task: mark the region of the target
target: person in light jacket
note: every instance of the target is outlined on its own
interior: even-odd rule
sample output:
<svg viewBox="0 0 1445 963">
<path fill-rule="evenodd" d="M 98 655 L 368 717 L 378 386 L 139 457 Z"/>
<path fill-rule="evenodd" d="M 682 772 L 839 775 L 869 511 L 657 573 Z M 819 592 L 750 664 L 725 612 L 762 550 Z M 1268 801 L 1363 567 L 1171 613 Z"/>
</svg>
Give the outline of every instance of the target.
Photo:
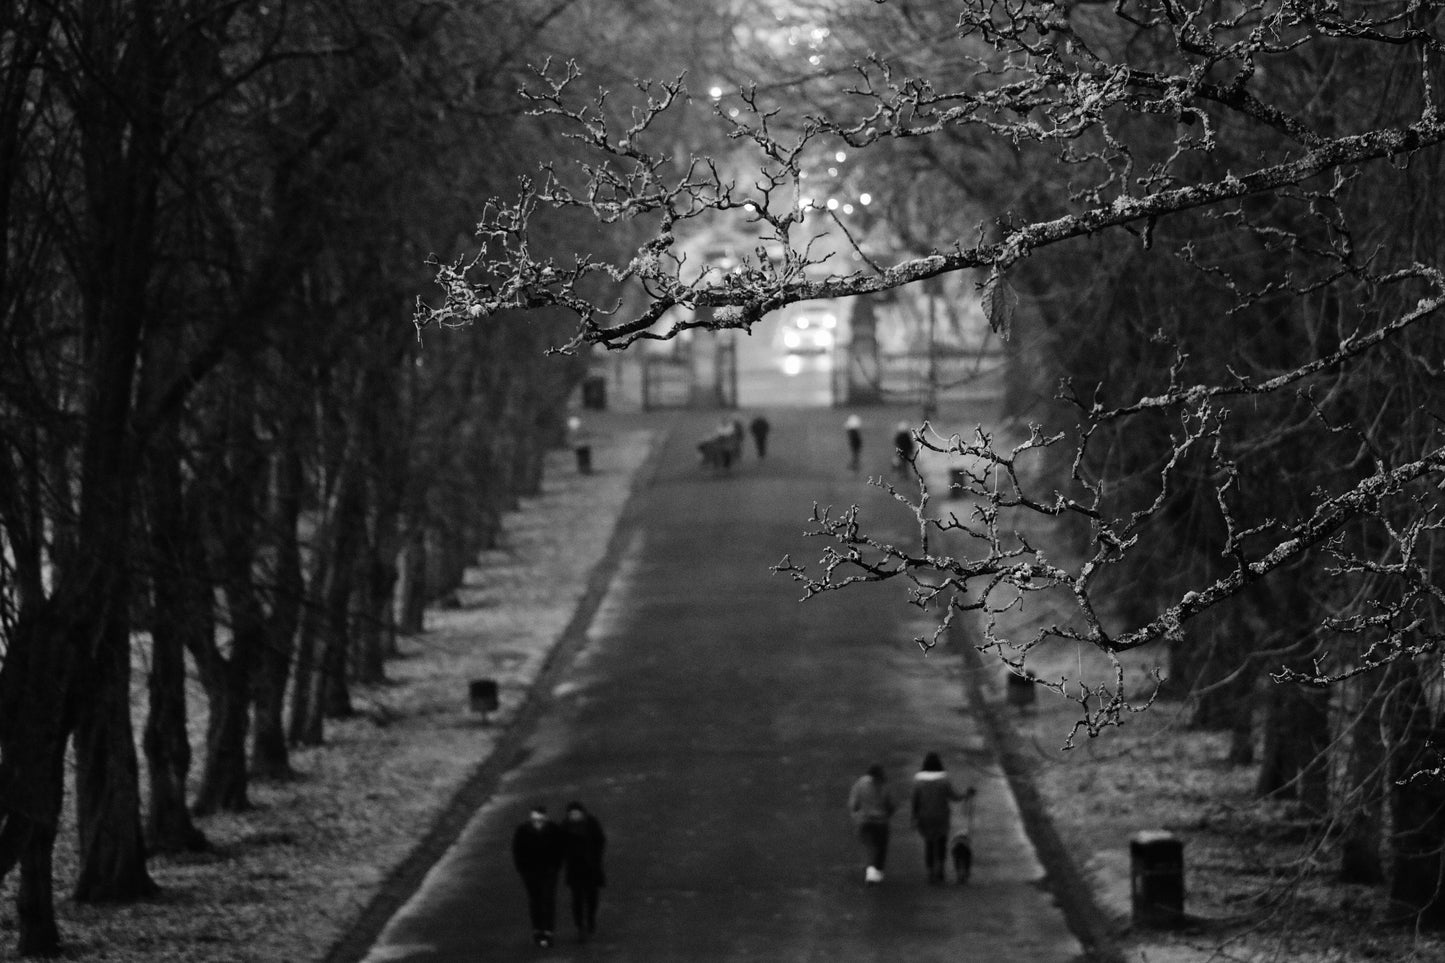
<svg viewBox="0 0 1445 963">
<path fill-rule="evenodd" d="M 850 813 L 867 855 L 865 882 L 872 884 L 880 883 L 883 879 L 890 834 L 890 822 L 896 807 L 891 791 L 887 785 L 885 772 L 882 766 L 875 763 L 852 785 L 848 802 Z"/>
<path fill-rule="evenodd" d="M 850 414 L 845 420 L 844 426 L 850 457 L 849 466 L 852 471 L 859 471 L 862 446 L 862 422 L 858 415 Z"/>
<path fill-rule="evenodd" d="M 930 752 L 925 756 L 921 769 L 914 778 L 911 796 L 912 821 L 924 842 L 925 862 L 929 883 L 941 883 L 945 880 L 948 841 L 950 829 L 952 803 L 968 798 L 974 791 L 971 786 L 966 792 L 959 792 L 954 786 L 945 770 L 938 752 Z"/>
</svg>

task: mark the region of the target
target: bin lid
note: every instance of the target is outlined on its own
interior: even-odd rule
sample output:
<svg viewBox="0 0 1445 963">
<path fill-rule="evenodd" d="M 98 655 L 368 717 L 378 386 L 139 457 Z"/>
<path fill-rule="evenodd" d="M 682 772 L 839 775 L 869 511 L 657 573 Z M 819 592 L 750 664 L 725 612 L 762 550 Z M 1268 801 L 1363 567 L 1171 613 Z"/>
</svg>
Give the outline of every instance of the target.
<svg viewBox="0 0 1445 963">
<path fill-rule="evenodd" d="M 1140 846 L 1149 846 L 1164 843 L 1176 842 L 1177 838 L 1173 833 L 1166 830 L 1142 830 L 1134 834 L 1130 839 L 1131 845 Z"/>
</svg>

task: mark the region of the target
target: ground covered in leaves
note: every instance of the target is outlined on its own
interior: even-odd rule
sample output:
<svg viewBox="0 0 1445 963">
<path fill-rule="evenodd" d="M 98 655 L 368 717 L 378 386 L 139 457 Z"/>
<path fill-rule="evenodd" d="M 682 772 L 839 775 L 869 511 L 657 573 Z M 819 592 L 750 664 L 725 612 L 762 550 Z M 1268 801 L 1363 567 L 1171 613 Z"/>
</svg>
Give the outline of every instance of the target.
<svg viewBox="0 0 1445 963">
<path fill-rule="evenodd" d="M 501 547 L 483 554 L 458 597 L 458 607 L 431 611 L 425 635 L 401 640 L 403 656 L 389 665 L 387 686 L 354 691 L 357 717 L 328 723 L 325 746 L 294 753 L 295 782 L 254 784 L 250 812 L 210 817 L 199 823 L 214 847 L 211 853 L 151 860 L 151 871 L 162 892 L 157 898 L 128 905 L 82 905 L 63 898 L 57 907 L 67 960 L 119 963 L 297 963 L 321 960 L 488 753 L 568 622 L 606 546 L 639 467 L 649 452 L 653 433 L 619 424 L 609 430 L 598 417 L 593 442 L 594 474 L 578 475 L 571 450 L 552 454 L 542 492 L 507 518 Z M 500 682 L 500 710 L 486 720 L 470 712 L 466 681 L 493 677 Z M 9 875 L 0 894 L 0 960 L 13 953 L 16 874 Z M 68 893 L 77 871 L 71 828 L 56 849 L 56 894 Z M 191 703 L 198 756 L 205 720 L 200 693 Z M 144 719 L 143 674 L 138 674 L 137 727 Z"/>
<path fill-rule="evenodd" d="M 1406 963 L 1445 960 L 1445 936 L 1420 932 L 1389 906 L 1382 888 L 1337 883 L 1340 852 L 1305 821 L 1292 803 L 1259 799 L 1254 792 L 1258 766 L 1229 764 L 1229 734 L 1190 728 L 1192 706 L 1187 698 L 1159 698 L 1145 711 L 1124 716 L 1124 724 L 1091 739 L 1080 730 L 1070 749 L 1063 748 L 1080 713 L 1079 705 L 1037 685 L 1032 706 L 1008 706 L 1002 669 L 988 671 L 992 699 L 1020 739 L 1033 785 L 1066 848 L 1089 882 L 1099 910 L 1109 916 L 1120 957 L 1132 963 L 1189 963 L 1290 961 L 1294 963 Z M 1184 844 L 1185 926 L 1166 932 L 1132 925 L 1130 837 L 1150 829 L 1171 832 Z M 1027 666 L 1042 679 L 1095 682 L 1113 678 L 1114 670 L 1100 654 L 1073 644 L 1053 643 L 1028 653 Z M 1073 614 L 1065 600 L 1039 595 L 1010 617 L 1009 634 L 1020 639 L 1030 627 L 1070 623 Z M 1166 674 L 1164 653 L 1147 648 L 1126 657 L 1126 684 L 1135 705 L 1144 705 L 1156 690 L 1155 671 Z"/>
</svg>

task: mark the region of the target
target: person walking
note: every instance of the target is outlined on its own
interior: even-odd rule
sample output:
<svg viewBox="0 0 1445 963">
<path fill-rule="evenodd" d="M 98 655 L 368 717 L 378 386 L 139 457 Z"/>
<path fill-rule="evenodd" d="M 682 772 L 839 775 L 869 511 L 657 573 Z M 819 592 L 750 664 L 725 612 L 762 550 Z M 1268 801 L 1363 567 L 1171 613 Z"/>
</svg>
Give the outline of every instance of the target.
<svg viewBox="0 0 1445 963">
<path fill-rule="evenodd" d="M 851 414 L 845 419 L 844 427 L 850 454 L 849 468 L 854 471 L 859 470 L 862 445 L 861 420 L 856 414 Z"/>
<path fill-rule="evenodd" d="M 849 794 L 848 806 L 860 840 L 866 851 L 865 883 L 876 884 L 883 881 L 890 836 L 890 823 L 896 807 L 891 791 L 887 785 L 885 771 L 880 764 L 874 763 L 853 785 Z"/>
<path fill-rule="evenodd" d="M 906 472 L 908 468 L 912 463 L 915 455 L 916 445 L 912 431 L 906 421 L 898 421 L 893 438 L 894 450 L 893 464 L 895 469 Z"/>
<path fill-rule="evenodd" d="M 560 827 L 548 817 L 545 805 L 533 806 L 526 821 L 519 825 L 513 835 L 512 852 L 514 865 L 522 880 L 526 891 L 534 943 L 541 947 L 548 947 L 552 944 L 556 909 L 556 890 L 563 859 L 564 836 Z"/>
<path fill-rule="evenodd" d="M 606 884 L 604 864 L 606 837 L 600 821 L 579 802 L 568 802 L 562 824 L 565 881 L 570 890 L 573 920 L 577 928 L 579 939 L 584 942 L 595 933 L 600 891 Z"/>
<path fill-rule="evenodd" d="M 971 786 L 966 792 L 959 792 L 954 786 L 945 770 L 938 752 L 928 752 L 925 757 L 920 770 L 914 778 L 911 796 L 912 823 L 924 841 L 925 864 L 929 883 L 941 883 L 945 880 L 952 803 L 968 798 L 975 792 Z"/>
<path fill-rule="evenodd" d="M 760 460 L 766 457 L 768 437 L 771 427 L 767 418 L 760 414 L 751 419 L 749 428 L 754 441 L 757 455 Z"/>
</svg>

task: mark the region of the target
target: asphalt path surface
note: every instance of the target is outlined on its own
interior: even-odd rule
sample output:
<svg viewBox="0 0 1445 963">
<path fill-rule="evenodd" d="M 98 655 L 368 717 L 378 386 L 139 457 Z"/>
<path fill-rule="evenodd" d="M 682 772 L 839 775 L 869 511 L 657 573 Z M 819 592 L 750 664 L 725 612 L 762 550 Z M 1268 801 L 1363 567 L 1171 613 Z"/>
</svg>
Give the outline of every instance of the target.
<svg viewBox="0 0 1445 963">
<path fill-rule="evenodd" d="M 518 761 L 410 901 L 392 919 L 365 961 L 615 960 L 642 963 L 653 961 L 1070 961 L 1082 953 L 1040 882 L 1043 873 L 1021 830 L 1011 796 L 965 704 L 959 657 L 938 650 L 925 657 L 913 640 L 925 627 L 896 585 L 866 586 L 801 602 L 799 585 L 768 570 L 785 554 L 814 563 L 825 543 L 801 537 L 815 501 L 836 510 L 860 503 L 868 528 L 910 539 L 910 516 L 864 480 L 887 469 L 887 442 L 896 413 L 862 410 L 868 440 L 861 474 L 848 470 L 839 410 L 769 410 L 774 429 L 765 461 L 749 450 L 742 464 L 725 474 L 700 467 L 695 446 L 717 415 L 680 414 L 632 515 L 608 593 Z M 938 750 L 957 784 L 977 786 L 974 875 L 967 886 L 926 882 L 920 843 L 903 811 L 895 820 L 887 877 L 881 886 L 864 885 L 862 855 L 844 806 L 850 785 L 872 761 L 883 763 L 901 800 L 925 752 Z M 610 842 L 597 936 L 582 944 L 571 926 L 566 887 L 560 887 L 557 941 L 549 950 L 533 947 L 522 888 L 510 864 L 509 837 L 534 802 L 545 802 L 556 816 L 569 799 L 582 800 L 603 822 Z"/>
</svg>

